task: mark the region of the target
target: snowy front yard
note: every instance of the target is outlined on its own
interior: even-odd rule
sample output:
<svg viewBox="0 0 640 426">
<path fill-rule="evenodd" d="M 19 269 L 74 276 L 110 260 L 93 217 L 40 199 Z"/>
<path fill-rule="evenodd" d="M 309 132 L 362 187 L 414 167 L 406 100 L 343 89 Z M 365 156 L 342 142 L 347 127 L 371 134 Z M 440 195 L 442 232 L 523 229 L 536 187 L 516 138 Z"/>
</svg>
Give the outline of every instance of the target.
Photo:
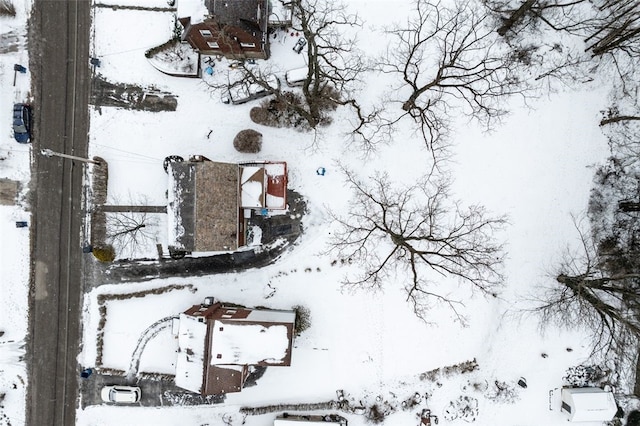
<svg viewBox="0 0 640 426">
<path fill-rule="evenodd" d="M 31 219 L 28 203 L 28 194 L 30 175 L 31 147 L 27 144 L 19 144 L 15 141 L 11 124 L 13 103 L 30 103 L 30 84 L 31 78 L 27 48 L 27 22 L 30 5 L 28 0 L 15 5 L 15 16 L 0 16 L 0 114 L 2 121 L 0 136 L 0 179 L 2 183 L 0 198 L 0 297 L 4 305 L 0 313 L 0 424 L 21 424 L 24 420 L 27 373 L 24 360 L 27 329 L 30 265 L 29 227 L 16 228 L 16 222 L 26 222 L 30 227 Z M 17 64 L 27 67 L 26 73 L 15 72 L 13 67 Z"/>
<path fill-rule="evenodd" d="M 344 106 L 332 113 L 333 123 L 313 133 L 253 124 L 248 112 L 261 101 L 226 106 L 212 86 L 230 73 L 227 60 L 218 61 L 203 78 L 180 78 L 161 73 L 144 55 L 147 50 L 165 43 L 174 34 L 175 13 L 166 9 L 167 1 L 144 2 L 147 9 L 94 7 L 92 55 L 101 61 L 95 70 L 103 81 L 149 89 L 178 101 L 175 111 L 156 112 L 90 105 L 89 155 L 104 158 L 109 165 L 108 204 L 167 205 L 168 176 L 163 167 L 165 157 L 201 155 L 220 162 L 286 161 L 289 187 L 305 197 L 308 209 L 302 220 L 303 235 L 274 263 L 265 267 L 201 277 L 171 277 L 131 283 L 111 283 L 93 288 L 84 295 L 82 351 L 78 363 L 123 376 L 139 361 L 139 373 L 174 375 L 179 341 L 169 328 L 159 328 L 159 322 L 174 317 L 209 296 L 238 305 L 285 310 L 301 305 L 309 310 L 312 324 L 294 340 L 291 367 L 269 367 L 256 385 L 227 396 L 223 404 L 191 407 L 118 407 L 95 405 L 77 411 L 77 425 L 93 426 L 119 424 L 211 424 L 271 426 L 278 411 L 247 416 L 242 408 L 335 401 L 342 389 L 349 406 L 379 412 L 385 425 L 417 426 L 419 412 L 428 407 L 444 425 L 549 426 L 566 424 L 566 415 L 560 412 L 559 392 L 568 368 L 590 362 L 589 331 L 551 327 L 542 332 L 536 316 L 522 313 L 533 306 L 531 299 L 544 285 L 553 285 L 558 261 L 567 248 L 581 246 L 572 217 L 585 214 L 594 171 L 609 155 L 607 141 L 598 124 L 602 110 L 608 107 L 610 84 L 599 77 L 573 91 L 568 89 L 529 100 L 527 107 L 517 100 L 502 102 L 512 112 L 490 134 L 455 111 L 451 115 L 451 154 L 445 165 L 453 177 L 451 195 L 461 206 L 482 205 L 490 216 L 507 218 L 505 226 L 494 236 L 504 247 L 503 281 L 495 295 L 484 295 L 457 279 L 430 271 L 427 276 L 435 292 L 463 303 L 457 306 L 460 318 L 444 303 L 434 303 L 420 321 L 406 293 L 411 274 L 401 268 L 391 270 L 380 289 L 345 288 L 343 281 L 362 272 L 362 264 L 329 248 L 340 228 L 334 219 L 357 210 L 353 189 L 346 181 L 343 169 L 351 170 L 359 181 L 368 183 L 385 172 L 399 185 L 412 185 L 429 171 L 434 157 L 413 127 L 400 125 L 389 142 L 366 156 L 350 139 L 355 113 Z M 27 331 L 23 316 L 28 287 L 28 236 L 12 223 L 28 219 L 28 207 L 0 206 L 4 241 L 2 248 L 3 293 L 8 304 L 0 318 L 2 356 L 0 394 L 7 393 L 1 412 L 14 419 L 23 411 L 22 392 L 24 373 L 19 343 Z M 373 56 L 386 50 L 381 28 L 405 20 L 412 3 L 407 0 L 348 1 L 365 23 L 357 45 Z M 292 31 L 278 31 L 271 41 L 270 69 L 284 82 L 284 72 L 304 65 L 305 57 L 291 50 L 299 37 Z M 6 131 L 0 144 L 0 176 L 28 183 L 29 147 L 17 146 Z M 373 105 L 398 89 L 392 74 L 367 72 L 358 95 L 364 105 Z M 167 247 L 167 222 L 161 213 L 149 223 L 147 239 L 132 257 L 156 258 L 156 244 Z M 2 111 L 10 110 L 12 62 L 26 59 L 21 51 L 1 54 Z M 259 154 L 240 153 L 233 148 L 234 136 L 243 129 L 255 129 L 264 136 Z M 369 424 L 367 417 L 352 410 L 340 413 L 354 426 Z M 110 6 L 139 6 L 137 0 L 108 0 Z M 198 2 L 185 0 L 179 7 L 197 8 Z"/>
<path fill-rule="evenodd" d="M 139 419 L 157 424 L 174 424 L 177 419 L 218 424 L 223 418 L 240 420 L 238 407 L 335 400 L 335 391 L 342 388 L 355 405 L 376 405 L 390 414 L 384 424 L 417 425 L 417 412 L 429 406 L 444 424 L 459 424 L 475 419 L 477 424 L 512 425 L 565 424 L 557 405 L 549 410 L 549 391 L 560 387 L 566 368 L 584 361 L 590 347 L 583 334 L 552 329 L 542 336 L 535 318 L 519 315 L 528 294 L 548 280 L 554 260 L 575 237 L 570 215 L 585 211 L 593 171 L 591 167 L 607 156 L 606 144 L 597 126 L 597 117 L 606 100 L 607 89 L 596 90 L 596 84 L 576 93 L 562 93 L 533 102 L 534 111 L 518 107 L 502 126 L 489 135 L 462 121 L 456 128 L 453 161 L 455 195 L 465 204 L 482 203 L 492 214 L 507 215 L 509 224 L 498 237 L 506 242 L 505 287 L 499 297 L 490 300 L 471 293 L 452 279 L 433 277 L 463 301 L 466 325 L 459 324 L 445 306 L 437 306 L 429 312 L 429 325 L 415 318 L 404 294 L 402 272 L 390 279 L 383 292 L 345 291 L 340 284 L 346 273 L 359 271 L 357 266 L 326 252 L 333 229 L 328 212 L 345 212 L 352 198 L 337 165 L 338 161 L 366 179 L 378 171 L 387 171 L 399 182 L 410 182 L 422 175 L 431 155 L 409 131 L 397 133 L 395 144 L 381 147 L 378 153 L 365 161 L 344 141 L 349 128 L 348 116 L 337 112 L 333 126 L 321 130 L 317 145 L 312 134 L 253 125 L 247 114 L 252 105 L 224 106 L 201 80 L 169 77 L 149 68 L 141 52 L 167 40 L 171 14 L 100 9 L 94 22 L 96 55 L 105 57 L 100 72 L 106 79 L 145 86 L 154 85 L 178 98 L 177 111 L 157 113 L 111 109 L 92 110 L 90 151 L 110 162 L 109 195 L 122 199 L 144 195 L 151 205 L 164 203 L 167 178 L 160 164 L 166 155 L 203 155 L 214 160 L 234 162 L 261 159 L 285 160 L 289 167 L 289 185 L 307 197 L 309 211 L 303 222 L 304 235 L 276 264 L 255 270 L 200 278 L 155 280 L 147 283 L 103 286 L 86 295 L 83 365 L 95 365 L 97 335 L 103 338 L 102 366 L 126 371 L 140 333 L 156 321 L 179 313 L 208 296 L 243 305 L 287 309 L 300 304 L 311 310 L 311 327 L 295 340 L 291 368 L 269 368 L 257 385 L 228 396 L 223 405 L 199 408 L 117 409 L 93 406 L 78 412 L 79 424 L 94 425 Z M 166 329 L 149 342 L 142 356 L 141 371 L 171 374 L 175 361 L 176 340 Z M 283 32 L 272 45 L 272 63 L 281 70 L 299 67 L 301 58 L 290 51 L 296 39 Z M 235 134 L 245 128 L 256 128 L 264 135 L 261 154 L 238 154 L 231 145 Z M 370 22 L 379 24 L 390 3 L 376 2 L 369 7 L 353 4 Z M 122 300 L 112 295 L 140 293 L 177 284 L 185 288 Z M 246 425 L 268 425 L 276 414 L 247 417 Z M 401 403 L 417 394 L 429 396 L 404 411 Z M 372 99 L 387 89 L 371 85 L 362 92 Z M 465 373 L 452 366 L 475 360 L 478 366 Z M 364 417 L 348 414 L 350 425 L 366 424 Z M 107 311 L 105 325 L 98 325 L 101 302 Z M 125 24 L 131 20 L 145 20 L 145 29 Z M 516 385 L 521 376 L 529 381 L 526 389 Z M 215 64 L 215 73 L 224 68 L 224 62 Z M 322 176 L 315 172 L 321 166 L 328 172 Z"/>
</svg>

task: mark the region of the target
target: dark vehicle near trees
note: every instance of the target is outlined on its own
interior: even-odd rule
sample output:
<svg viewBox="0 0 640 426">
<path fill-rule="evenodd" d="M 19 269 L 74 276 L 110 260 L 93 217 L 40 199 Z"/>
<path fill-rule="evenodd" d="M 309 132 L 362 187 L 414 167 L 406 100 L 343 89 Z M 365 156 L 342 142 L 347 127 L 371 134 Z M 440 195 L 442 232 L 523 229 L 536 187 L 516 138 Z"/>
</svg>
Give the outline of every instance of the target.
<svg viewBox="0 0 640 426">
<path fill-rule="evenodd" d="M 31 138 L 31 123 L 32 125 L 31 109 L 29 105 L 22 103 L 16 103 L 13 107 L 13 131 L 15 140 L 20 143 L 28 143 Z"/>
</svg>

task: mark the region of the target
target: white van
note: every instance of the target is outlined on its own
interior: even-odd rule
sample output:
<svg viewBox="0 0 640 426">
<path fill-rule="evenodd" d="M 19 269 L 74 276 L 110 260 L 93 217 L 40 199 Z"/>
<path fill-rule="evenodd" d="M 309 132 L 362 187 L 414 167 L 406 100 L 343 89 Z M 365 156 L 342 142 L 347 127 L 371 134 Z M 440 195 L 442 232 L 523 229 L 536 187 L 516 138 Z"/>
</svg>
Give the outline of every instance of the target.
<svg viewBox="0 0 640 426">
<path fill-rule="evenodd" d="M 347 426 L 347 420 L 343 417 L 335 414 L 313 415 L 304 415 L 283 413 L 276 418 L 274 422 L 274 426 L 301 426 L 309 424 L 310 425 L 334 425 Z"/>
<path fill-rule="evenodd" d="M 267 96 L 272 93 L 272 92 L 261 85 L 256 83 L 253 83 L 248 85 L 242 84 L 230 88 L 227 93 L 222 99 L 222 102 L 228 104 L 230 103 L 236 105 L 248 102 L 249 101 Z M 265 77 L 265 82 L 274 90 L 278 90 L 280 87 L 280 81 L 275 75 L 271 74 Z"/>
<path fill-rule="evenodd" d="M 293 87 L 302 86 L 307 78 L 308 72 L 308 67 L 303 67 L 299 68 L 290 70 L 285 73 L 285 80 L 288 86 Z"/>
</svg>

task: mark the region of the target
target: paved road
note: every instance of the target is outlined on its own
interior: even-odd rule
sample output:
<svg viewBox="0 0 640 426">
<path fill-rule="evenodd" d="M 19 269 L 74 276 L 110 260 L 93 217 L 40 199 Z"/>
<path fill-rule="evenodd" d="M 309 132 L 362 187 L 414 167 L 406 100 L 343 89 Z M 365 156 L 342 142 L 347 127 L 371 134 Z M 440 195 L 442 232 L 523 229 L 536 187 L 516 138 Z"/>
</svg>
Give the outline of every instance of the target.
<svg viewBox="0 0 640 426">
<path fill-rule="evenodd" d="M 35 0 L 30 25 L 29 43 L 34 113 L 34 162 L 31 187 L 33 215 L 32 240 L 32 278 L 30 300 L 29 383 L 27 394 L 26 424 L 34 426 L 57 425 L 74 425 L 78 391 L 79 369 L 76 359 L 79 349 L 79 325 L 82 292 L 81 261 L 81 237 L 82 215 L 81 195 L 83 163 L 73 164 L 71 160 L 56 157 L 48 158 L 37 154 L 43 147 L 62 153 L 85 156 L 87 151 L 88 117 L 90 0 Z"/>
</svg>

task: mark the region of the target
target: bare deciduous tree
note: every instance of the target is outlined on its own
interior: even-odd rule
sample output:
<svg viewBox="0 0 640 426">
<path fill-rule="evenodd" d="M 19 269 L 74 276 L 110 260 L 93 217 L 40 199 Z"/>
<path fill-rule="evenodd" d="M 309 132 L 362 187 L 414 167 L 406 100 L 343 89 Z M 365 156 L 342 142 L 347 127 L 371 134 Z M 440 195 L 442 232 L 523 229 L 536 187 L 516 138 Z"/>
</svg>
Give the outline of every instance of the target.
<svg viewBox="0 0 640 426">
<path fill-rule="evenodd" d="M 520 0 L 484 0 L 489 8 L 498 14 L 502 22 L 497 31 L 502 37 L 529 27 L 539 28 L 542 24 L 556 31 L 563 31 L 582 37 L 585 43 L 585 49 L 594 56 L 598 56 L 608 53 L 622 52 L 636 58 L 640 52 L 640 3 L 634 0 Z"/>
<path fill-rule="evenodd" d="M 362 22 L 358 15 L 348 13 L 344 4 L 338 1 L 316 0 L 293 0 L 292 4 L 294 20 L 294 28 L 302 33 L 307 42 L 306 49 L 308 74 L 302 85 L 302 92 L 312 120 L 308 120 L 313 129 L 320 114 L 323 104 L 329 101 L 344 105 L 355 102 L 349 98 L 353 83 L 358 82 L 361 74 L 366 68 L 362 55 L 356 48 L 355 29 L 362 27 Z M 354 34 L 347 35 L 348 31 Z"/>
<path fill-rule="evenodd" d="M 615 84 L 611 94 L 612 103 L 607 110 L 602 111 L 603 116 L 600 122 L 600 126 L 605 126 L 608 128 L 613 128 L 617 126 L 625 126 L 632 125 L 636 122 L 640 121 L 640 87 L 637 83 L 632 86 L 629 86 L 623 83 L 619 84 Z M 636 137 L 631 138 L 637 143 L 640 143 L 640 140 L 636 134 Z"/>
<path fill-rule="evenodd" d="M 449 130 L 449 118 L 455 109 L 460 108 L 468 116 L 477 120 L 489 130 L 494 122 L 507 112 L 504 108 L 505 98 L 515 94 L 522 94 L 526 91 L 517 71 L 518 62 L 497 43 L 497 39 L 486 14 L 470 2 L 456 2 L 454 8 L 424 0 L 417 0 L 415 12 L 404 27 L 397 26 L 386 31 L 393 38 L 386 55 L 382 60 L 382 72 L 400 75 L 403 83 L 400 91 L 407 96 L 400 101 L 404 116 L 409 116 L 415 120 L 425 141 L 432 148 Z"/>
<path fill-rule="evenodd" d="M 121 256 L 133 256 L 137 250 L 147 242 L 154 239 L 154 233 L 147 228 L 150 219 L 146 213 L 125 212 L 107 214 L 107 239 Z"/>
<path fill-rule="evenodd" d="M 614 350 L 628 353 L 629 335 L 636 341 L 640 338 L 640 273 L 619 268 L 611 269 L 600 255 L 591 236 L 580 228 L 577 222 L 576 227 L 580 236 L 581 252 L 577 254 L 567 254 L 559 266 L 554 286 L 544 289 L 544 293 L 537 298 L 538 305 L 532 310 L 540 315 L 542 325 L 555 324 L 567 328 L 583 328 L 592 334 L 593 354 Z"/>
<path fill-rule="evenodd" d="M 599 124 L 602 128 L 603 133 L 607 136 L 611 150 L 611 155 L 617 160 L 629 167 L 629 171 L 637 170 L 638 166 L 638 159 L 640 155 L 640 109 L 639 100 L 640 86 L 636 83 L 632 86 L 623 82 L 614 86 L 611 96 L 612 102 L 611 106 L 602 112 L 602 118 Z M 627 195 L 637 198 L 632 193 Z"/>
<path fill-rule="evenodd" d="M 345 169 L 344 173 L 355 194 L 348 215 L 344 217 L 332 216 L 340 226 L 331 243 L 332 250 L 337 252 L 343 259 L 350 259 L 363 267 L 363 273 L 356 277 L 346 277 L 344 285 L 374 289 L 383 288 L 389 279 L 393 279 L 398 270 L 408 271 L 408 279 L 404 287 L 416 315 L 424 321 L 431 303 L 438 301 L 448 305 L 460 319 L 465 318 L 457 311 L 462 302 L 451 296 L 447 290 L 435 286 L 429 274 L 434 272 L 438 275 L 458 278 L 483 294 L 495 296 L 502 279 L 499 269 L 503 257 L 501 244 L 494 241 L 493 232 L 502 228 L 506 221 L 504 217 L 488 217 L 483 207 L 475 205 L 465 208 L 459 203 L 449 200 L 449 185 L 446 179 L 437 179 L 433 176 L 427 176 L 415 184 L 407 187 L 398 187 L 384 174 L 376 174 L 365 182 L 359 179 L 351 172 Z"/>
<path fill-rule="evenodd" d="M 611 114 L 604 118 L 600 121 L 600 125 L 602 126 L 610 124 L 634 121 L 640 121 L 640 116 L 632 115 L 625 115 L 617 113 L 618 114 Z"/>
<path fill-rule="evenodd" d="M 635 71 L 640 49 L 640 4 L 635 0 L 481 0 L 494 16 L 496 30 L 512 48 L 519 51 L 528 51 L 527 61 L 531 72 L 536 74 L 535 79 L 551 85 L 555 81 L 570 85 L 593 80 L 594 70 L 611 71 L 619 77 L 622 82 L 635 86 L 638 79 Z"/>
<path fill-rule="evenodd" d="M 569 31 L 573 29 L 573 20 L 568 19 L 569 16 L 577 16 L 582 15 L 583 8 L 582 6 L 587 4 L 588 0 L 484 0 L 485 5 L 494 13 L 497 15 L 500 21 L 500 25 L 496 30 L 500 36 L 510 37 L 524 30 L 538 29 L 541 25 L 545 25 L 557 31 L 564 30 Z"/>
<path fill-rule="evenodd" d="M 140 196 L 136 202 L 130 202 L 131 206 L 122 206 L 115 211 L 110 212 L 106 214 L 106 236 L 105 240 L 114 247 L 120 258 L 131 257 L 135 257 L 137 251 L 151 241 L 155 241 L 155 234 L 154 227 L 157 226 L 157 219 L 145 211 L 145 207 L 149 204 L 145 196 Z M 117 200 L 113 201 L 117 205 Z"/>
<path fill-rule="evenodd" d="M 243 62 L 228 82 L 210 85 L 215 89 L 224 90 L 238 86 L 259 85 L 274 95 L 275 99 L 269 108 L 269 112 L 285 111 L 298 117 L 302 121 L 296 122 L 299 126 L 314 129 L 331 121 L 327 112 L 342 106 L 352 107 L 358 116 L 359 123 L 365 123 L 370 118 L 362 112 L 353 95 L 361 73 L 367 69 L 363 54 L 357 50 L 355 35 L 362 22 L 356 14 L 349 14 L 344 4 L 338 1 L 320 0 L 291 0 L 293 29 L 299 32 L 306 42 L 304 50 L 306 57 L 307 76 L 301 85 L 301 93 L 283 86 L 275 90 L 270 84 L 267 77 L 276 71 L 273 66 L 266 65 L 258 67 Z"/>
</svg>

